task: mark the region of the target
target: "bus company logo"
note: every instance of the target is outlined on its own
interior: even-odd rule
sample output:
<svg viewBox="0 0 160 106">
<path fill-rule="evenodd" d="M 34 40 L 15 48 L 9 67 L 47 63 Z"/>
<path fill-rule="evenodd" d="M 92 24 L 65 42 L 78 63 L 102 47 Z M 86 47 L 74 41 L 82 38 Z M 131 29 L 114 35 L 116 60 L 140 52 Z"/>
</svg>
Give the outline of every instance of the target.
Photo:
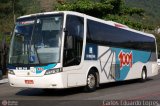
<svg viewBox="0 0 160 106">
<path fill-rule="evenodd" d="M 89 47 L 88 49 L 88 53 L 86 55 L 87 58 L 90 59 L 96 59 L 96 55 L 94 49 L 93 51 L 93 47 Z"/>
<path fill-rule="evenodd" d="M 92 54 L 93 54 L 93 48 L 91 47 L 89 47 L 89 53 Z"/>
<path fill-rule="evenodd" d="M 128 66 L 132 67 L 132 63 L 133 65 L 132 60 L 133 60 L 132 55 L 132 50 L 130 53 L 126 53 L 121 50 L 121 51 L 118 56 L 118 57 L 120 61 L 120 68 L 121 70 L 124 66 Z"/>
</svg>

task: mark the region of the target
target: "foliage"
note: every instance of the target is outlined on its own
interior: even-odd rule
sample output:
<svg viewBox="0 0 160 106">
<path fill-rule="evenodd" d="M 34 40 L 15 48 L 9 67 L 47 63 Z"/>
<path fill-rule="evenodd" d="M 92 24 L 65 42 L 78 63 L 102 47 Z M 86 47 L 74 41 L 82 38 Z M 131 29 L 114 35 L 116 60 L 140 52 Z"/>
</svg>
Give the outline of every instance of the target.
<svg viewBox="0 0 160 106">
<path fill-rule="evenodd" d="M 90 0 L 77 0 L 77 1 L 72 3 L 68 2 L 65 3 L 61 5 L 61 4 L 57 6 L 57 10 L 66 10 L 75 11 L 91 15 L 92 16 L 101 17 L 107 12 L 108 12 L 113 9 L 113 6 L 111 4 L 107 3 L 101 4 L 103 3 L 98 2 L 94 2 Z"/>
<path fill-rule="evenodd" d="M 19 4 L 19 0 L 1 0 L 0 3 L 0 31 L 1 33 L 10 32 L 12 30 L 14 23 L 13 24 L 14 20 L 14 13 L 15 15 L 22 14 L 23 14 L 23 9 L 20 9 L 23 7 Z"/>
<path fill-rule="evenodd" d="M 19 4 L 19 0 L 1 0 L 0 3 L 0 45 L 1 43 L 1 42 L 4 37 L 3 38 L 4 34 L 4 33 L 9 32 L 11 32 L 13 28 L 14 24 L 14 17 L 13 12 L 15 15 L 22 14 L 23 14 L 23 10 L 21 8 L 23 7 Z M 6 36 L 6 41 L 9 45 L 10 37 L 10 36 Z M 14 12 L 13 10 L 14 8 Z"/>
<path fill-rule="evenodd" d="M 4 39 L 7 45 L 8 46 L 9 46 L 11 38 L 11 36 L 2 34 L 1 32 L 0 35 L 0 48 L 2 43 L 2 42 Z"/>
<path fill-rule="evenodd" d="M 75 0 L 77 1 L 70 3 L 72 2 L 67 2 L 60 4 L 57 6 L 57 10 L 64 10 L 75 11 L 83 13 L 96 17 L 101 18 L 107 20 L 111 20 L 125 24 L 133 28 L 138 29 L 146 29 L 151 28 L 151 27 L 143 25 L 141 22 L 134 21 L 130 19 L 131 16 L 136 15 L 142 17 L 144 16 L 144 11 L 143 9 L 135 8 L 131 8 L 126 6 L 124 0 L 102 0 L 98 1 L 88 0 Z"/>
<path fill-rule="evenodd" d="M 66 2 L 63 4 L 61 4 L 57 6 L 57 10 L 66 10 L 75 11 L 87 14 L 92 16 L 99 17 L 101 18 L 107 14 L 120 14 L 122 9 L 121 8 L 123 7 L 121 7 L 123 3 L 122 1 L 124 0 L 102 0 L 99 2 L 98 2 L 91 0 L 77 0 L 74 2 Z"/>
<path fill-rule="evenodd" d="M 142 22 L 144 23 L 142 24 L 147 24 L 151 25 L 160 26 L 160 17 L 159 19 L 160 15 L 160 11 L 159 13 L 160 7 L 160 1 L 158 0 L 124 0 L 126 1 L 126 5 L 130 6 L 131 7 L 141 8 L 145 11 L 146 17 L 144 18 Z M 138 20 L 137 17 L 136 19 Z"/>
<path fill-rule="evenodd" d="M 25 14 L 31 14 L 41 12 L 40 1 L 41 0 L 29 0 L 29 3 L 28 0 L 20 0 L 19 3 L 19 4 L 23 6 L 23 8 L 22 8 L 24 12 L 23 16 Z"/>
<path fill-rule="evenodd" d="M 17 14 L 24 12 L 23 11 L 22 7 L 19 3 L 19 0 L 1 0 L 0 3 L 0 14 L 1 12 L 0 16 L 2 19 L 3 16 L 10 15 L 12 12 L 13 14 L 13 8 L 15 10 L 14 13 Z"/>
</svg>

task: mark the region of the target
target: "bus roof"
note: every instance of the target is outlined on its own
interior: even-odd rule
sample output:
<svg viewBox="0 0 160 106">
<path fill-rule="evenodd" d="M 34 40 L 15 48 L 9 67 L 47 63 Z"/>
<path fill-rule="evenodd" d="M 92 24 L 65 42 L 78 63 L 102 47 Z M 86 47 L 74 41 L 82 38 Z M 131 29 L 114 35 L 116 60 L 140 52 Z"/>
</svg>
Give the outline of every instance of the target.
<svg viewBox="0 0 160 106">
<path fill-rule="evenodd" d="M 155 38 L 156 37 L 152 34 L 147 33 L 140 31 L 130 28 L 127 26 L 120 23 L 119 23 L 112 21 L 108 21 L 94 17 L 81 13 L 73 11 L 52 11 L 54 12 L 49 12 L 37 13 L 28 15 L 20 16 L 18 19 L 30 17 L 40 15 L 44 15 L 57 14 L 61 13 L 68 14 L 76 15 L 86 17 L 88 19 L 94 20 L 98 22 L 104 23 L 112 26 L 126 30 L 137 33 L 142 34 L 142 35 L 151 37 Z"/>
</svg>

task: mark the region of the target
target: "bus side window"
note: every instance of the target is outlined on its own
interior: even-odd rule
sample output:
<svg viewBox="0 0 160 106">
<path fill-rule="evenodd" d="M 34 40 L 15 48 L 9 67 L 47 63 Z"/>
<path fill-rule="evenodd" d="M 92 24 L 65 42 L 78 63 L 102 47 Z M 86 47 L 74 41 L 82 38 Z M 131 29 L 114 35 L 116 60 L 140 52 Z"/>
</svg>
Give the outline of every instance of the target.
<svg viewBox="0 0 160 106">
<path fill-rule="evenodd" d="M 73 47 L 73 37 L 68 35 L 67 37 L 66 35 L 66 43 L 64 44 L 67 44 L 63 46 L 65 46 L 65 49 L 68 49 L 66 50 L 74 48 Z"/>
<path fill-rule="evenodd" d="M 67 16 L 66 27 L 65 36 L 64 49 L 63 60 L 63 64 L 64 66 L 68 66 L 79 65 L 81 61 L 82 50 L 83 44 L 83 35 L 84 31 L 83 31 L 84 29 L 83 18 L 77 17 L 78 16 L 69 15 Z"/>
</svg>

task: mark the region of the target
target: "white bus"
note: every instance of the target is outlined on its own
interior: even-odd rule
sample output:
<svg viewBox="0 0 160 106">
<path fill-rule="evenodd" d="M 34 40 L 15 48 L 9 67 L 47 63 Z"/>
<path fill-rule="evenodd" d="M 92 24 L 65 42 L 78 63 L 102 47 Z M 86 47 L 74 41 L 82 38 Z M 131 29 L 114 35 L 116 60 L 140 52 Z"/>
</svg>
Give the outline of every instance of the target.
<svg viewBox="0 0 160 106">
<path fill-rule="evenodd" d="M 135 79 L 141 78 L 142 80 L 146 80 L 147 77 L 150 77 L 158 74 L 157 62 L 157 57 L 156 40 L 153 35 L 134 30 L 124 25 L 114 22 L 110 21 L 106 21 L 83 14 L 77 12 L 67 11 L 59 11 L 55 12 L 50 12 L 34 14 L 23 16 L 17 19 L 12 38 L 10 47 L 9 60 L 9 68 L 8 75 L 9 81 L 11 86 L 16 87 L 20 87 L 50 89 L 54 89 L 69 88 L 74 87 L 85 86 L 86 90 L 90 91 L 94 91 L 99 85 L 103 83 Z"/>
</svg>

